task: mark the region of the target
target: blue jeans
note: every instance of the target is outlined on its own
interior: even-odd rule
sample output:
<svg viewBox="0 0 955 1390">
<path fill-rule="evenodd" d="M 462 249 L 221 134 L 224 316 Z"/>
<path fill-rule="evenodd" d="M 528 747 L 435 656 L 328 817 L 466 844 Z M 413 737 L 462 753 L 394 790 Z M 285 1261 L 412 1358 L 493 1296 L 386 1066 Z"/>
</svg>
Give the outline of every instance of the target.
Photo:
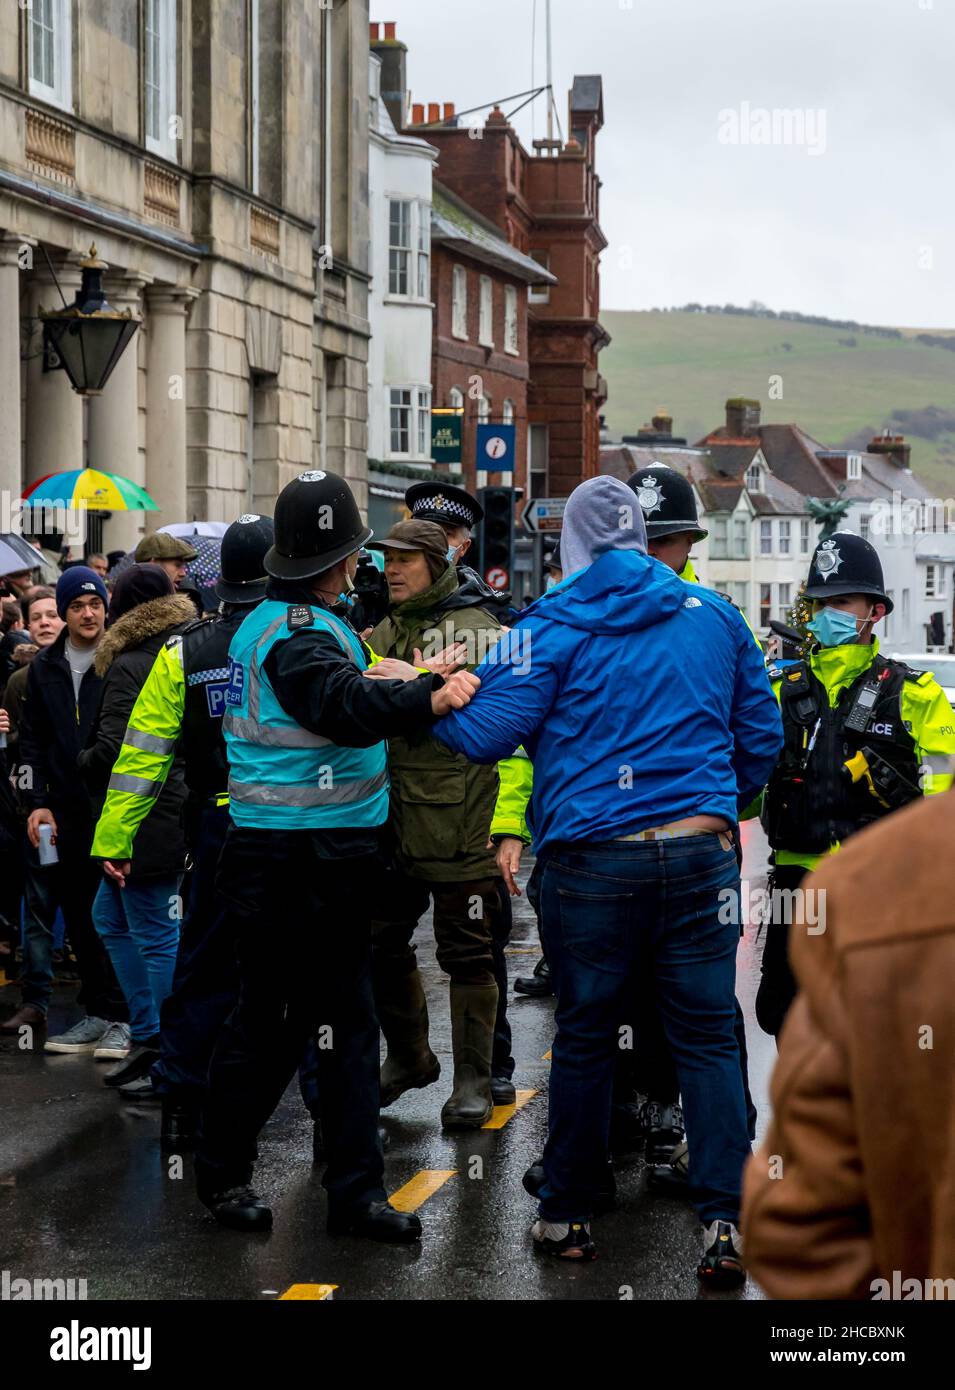
<svg viewBox="0 0 955 1390">
<path fill-rule="evenodd" d="M 550 1084 L 549 1135 L 545 1149 L 540 1215 L 554 1222 L 590 1219 L 598 1186 L 605 1179 L 614 1066 L 634 979 L 648 971 L 678 1074 L 688 1142 L 690 1192 L 702 1221 L 738 1220 L 742 1169 L 750 1151 L 739 1048 L 736 1035 L 735 966 L 739 932 L 732 912 L 720 913 L 721 891 L 739 892 L 739 873 L 735 853 L 714 834 L 679 839 L 558 846 L 547 856 L 541 880 L 542 934 L 557 998 Z"/>
<path fill-rule="evenodd" d="M 134 1044 L 157 1038 L 160 1030 L 159 1009 L 171 990 L 179 936 L 178 892 L 182 876 L 137 881 L 128 881 L 123 889 L 103 878 L 93 904 L 93 922 L 108 951 L 129 1009 L 131 1033 Z"/>
</svg>

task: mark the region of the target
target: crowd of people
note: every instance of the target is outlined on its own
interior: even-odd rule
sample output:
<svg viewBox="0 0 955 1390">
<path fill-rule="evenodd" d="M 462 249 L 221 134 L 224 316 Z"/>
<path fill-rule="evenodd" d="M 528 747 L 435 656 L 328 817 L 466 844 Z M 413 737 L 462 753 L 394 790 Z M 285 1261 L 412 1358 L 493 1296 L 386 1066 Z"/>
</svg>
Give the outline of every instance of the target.
<svg viewBox="0 0 955 1390">
<path fill-rule="evenodd" d="M 466 563 L 482 508 L 464 489 L 426 481 L 407 490 L 407 517 L 375 541 L 346 482 L 324 471 L 303 472 L 278 496 L 274 519 L 245 513 L 222 537 L 214 613 L 188 584 L 189 540 L 150 532 L 130 557 L 89 556 L 46 585 L 30 570 L 3 579 L 0 962 L 20 978 L 21 1002 L 0 1033 L 42 1037 L 46 1053 L 90 1054 L 120 1098 L 159 1101 L 163 1151 L 194 1149 L 198 1197 L 223 1226 L 268 1230 L 273 1215 L 252 1184 L 257 1138 L 297 1072 L 328 1199 L 328 1230 L 401 1244 L 422 1237 L 419 1216 L 392 1207 L 385 1192 L 381 1109 L 441 1079 L 414 940 L 430 906 L 438 964 L 448 979 L 453 1068 L 440 1116 L 445 1131 L 476 1130 L 516 1097 L 505 960 L 513 897 L 525 890 L 539 922 L 542 958 L 517 991 L 555 999 L 547 1142 L 523 1183 L 538 1203 L 533 1248 L 562 1261 L 594 1259 L 593 1221 L 615 1205 L 614 1159 L 643 1148 L 650 1185 L 692 1201 L 703 1228 L 696 1274 L 707 1287 L 733 1287 L 751 1270 L 778 1297 L 860 1297 L 883 1269 L 952 1273 L 952 1158 L 936 1144 L 911 1155 L 922 1122 L 909 1095 L 953 1097 L 951 1020 L 943 1005 L 955 943 L 944 835 L 952 801 L 914 806 L 951 785 L 955 715 L 934 678 L 881 655 L 874 629 L 892 607 L 875 550 L 843 531 L 818 544 L 804 589 L 813 610 L 805 650 L 770 666 L 744 617 L 728 598 L 697 583 L 689 552 L 703 537 L 691 487 L 674 469 L 654 464 L 628 481 L 594 477 L 571 493 L 545 592 L 519 614 Z M 735 994 L 742 856 L 739 823 L 759 814 L 773 854 L 757 1022 L 780 1043 L 771 1132 L 757 1155 L 743 1013 Z M 79 977 L 80 1017 L 62 1033 L 47 1033 L 59 919 Z M 893 912 L 900 843 L 911 844 L 932 900 Z M 799 916 L 800 892 L 818 881 L 833 897 L 822 931 Z M 890 1143 L 880 1113 L 883 1081 L 904 1116 Z M 891 1084 L 872 1060 L 896 1043 Z M 892 1183 L 904 1170 L 910 1200 L 897 1209 Z M 902 960 L 915 981 L 907 992 L 892 987 Z M 535 859 L 525 886 L 520 865 L 529 847 Z"/>
</svg>

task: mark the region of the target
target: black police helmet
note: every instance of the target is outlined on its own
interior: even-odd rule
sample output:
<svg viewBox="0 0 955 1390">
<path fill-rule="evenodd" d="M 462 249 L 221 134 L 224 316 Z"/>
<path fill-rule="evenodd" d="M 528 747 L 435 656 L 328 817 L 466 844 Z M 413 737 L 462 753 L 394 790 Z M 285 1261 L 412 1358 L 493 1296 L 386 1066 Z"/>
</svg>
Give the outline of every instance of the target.
<svg viewBox="0 0 955 1390">
<path fill-rule="evenodd" d="M 894 604 L 885 591 L 883 571 L 878 553 L 868 541 L 848 531 L 838 531 L 818 545 L 812 558 L 805 594 L 808 599 L 824 599 L 834 595 L 863 594 L 885 604 L 887 614 L 892 612 Z"/>
<path fill-rule="evenodd" d="M 265 568 L 268 574 L 282 579 L 304 580 L 324 572 L 361 548 L 372 538 L 374 532 L 363 523 L 355 498 L 345 480 L 334 474 L 319 470 L 310 470 L 299 475 L 284 488 L 276 501 L 274 521 L 275 529 L 274 544 L 265 557 Z"/>
<path fill-rule="evenodd" d="M 227 603 L 241 605 L 258 603 L 264 597 L 267 577 L 264 567 L 265 554 L 274 542 L 274 527 L 272 518 L 253 514 L 243 514 L 229 526 L 222 538 L 220 553 L 221 575 L 215 586 L 217 598 Z"/>
<path fill-rule="evenodd" d="M 709 532 L 700 527 L 692 485 L 675 469 L 661 463 L 654 463 L 640 470 L 627 480 L 627 484 L 635 493 L 642 509 L 648 540 L 691 531 L 695 541 L 703 540 Z"/>
</svg>

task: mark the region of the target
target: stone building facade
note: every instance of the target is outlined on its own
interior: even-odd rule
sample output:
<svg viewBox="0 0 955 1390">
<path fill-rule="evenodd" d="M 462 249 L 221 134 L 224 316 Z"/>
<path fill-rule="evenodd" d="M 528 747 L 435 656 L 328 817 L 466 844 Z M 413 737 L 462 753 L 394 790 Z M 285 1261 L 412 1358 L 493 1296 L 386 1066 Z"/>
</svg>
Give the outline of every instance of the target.
<svg viewBox="0 0 955 1390">
<path fill-rule="evenodd" d="M 100 0 L 34 0 L 0 7 L 0 411 L 0 488 L 17 497 L 23 484 L 53 471 L 93 465 L 140 481 L 160 505 L 159 513 L 115 513 L 94 536 L 97 547 L 131 547 L 144 529 L 183 519 L 231 520 L 243 510 L 269 511 L 280 488 L 302 468 L 325 466 L 347 477 L 366 501 L 366 411 L 368 336 L 368 0 Z M 39 312 L 74 296 L 81 259 L 93 241 L 109 268 L 104 283 L 110 303 L 141 318 L 141 327 L 99 397 L 80 398 L 61 372 L 43 372 Z"/>
</svg>

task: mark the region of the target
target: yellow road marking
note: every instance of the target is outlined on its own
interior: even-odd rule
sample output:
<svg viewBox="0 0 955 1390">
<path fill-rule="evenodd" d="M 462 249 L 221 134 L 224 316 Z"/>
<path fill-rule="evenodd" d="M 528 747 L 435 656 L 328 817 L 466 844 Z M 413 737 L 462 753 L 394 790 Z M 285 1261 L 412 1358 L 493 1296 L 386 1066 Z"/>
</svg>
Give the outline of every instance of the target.
<svg viewBox="0 0 955 1390">
<path fill-rule="evenodd" d="M 522 1089 L 516 1091 L 516 1100 L 514 1104 L 494 1107 L 491 1119 L 482 1126 L 483 1129 L 501 1129 L 513 1116 L 517 1111 L 527 1104 L 532 1097 L 537 1094 L 536 1089 Z"/>
<path fill-rule="evenodd" d="M 457 1170 L 422 1170 L 388 1198 L 392 1207 L 401 1212 L 413 1212 L 427 1200 L 455 1174 Z"/>
<path fill-rule="evenodd" d="M 548 1049 L 542 1057 L 542 1060 L 552 1060 L 552 1050 Z"/>
<path fill-rule="evenodd" d="M 279 1301 L 314 1300 L 318 1301 L 331 1300 L 334 1290 L 338 1288 L 338 1284 L 319 1284 L 297 1283 L 290 1286 L 285 1292 L 280 1295 Z"/>
</svg>

